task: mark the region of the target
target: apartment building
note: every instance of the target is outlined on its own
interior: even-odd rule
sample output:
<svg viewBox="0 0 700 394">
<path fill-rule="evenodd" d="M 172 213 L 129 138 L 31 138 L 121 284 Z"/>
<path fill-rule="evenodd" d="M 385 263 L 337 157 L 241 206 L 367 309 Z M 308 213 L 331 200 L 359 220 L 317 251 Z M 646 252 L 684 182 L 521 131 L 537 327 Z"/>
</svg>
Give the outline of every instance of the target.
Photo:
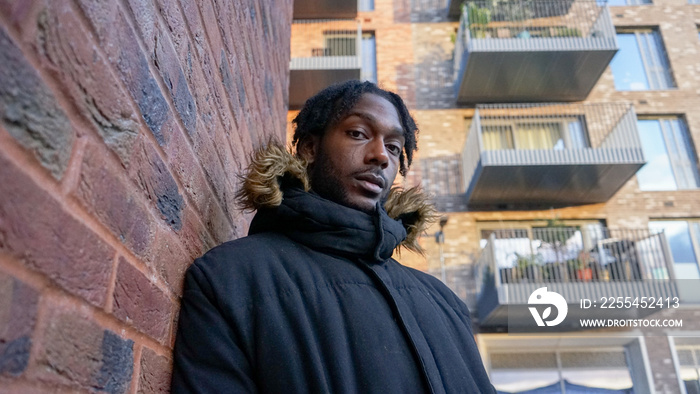
<svg viewBox="0 0 700 394">
<path fill-rule="evenodd" d="M 509 393 L 700 393 L 700 178 L 698 162 L 700 134 L 700 3 L 696 0 L 614 0 L 607 3 L 593 0 L 382 0 L 351 2 L 324 0 L 296 0 L 292 32 L 289 119 L 305 99 L 328 84 L 350 78 L 370 79 L 404 97 L 420 127 L 418 158 L 403 184 L 420 184 L 433 195 L 443 218 L 422 240 L 427 256 L 403 254 L 400 261 L 441 277 L 470 306 L 482 355 L 497 390 Z M 541 286 L 560 294 L 568 306 L 568 318 L 555 330 L 523 333 L 524 325 L 535 323 L 528 311 L 531 294 Z M 581 327 L 581 318 L 682 320 L 682 327 Z M 582 308 L 581 299 L 601 302 L 630 296 L 630 303 L 614 309 Z M 642 297 L 665 300 L 665 307 L 639 306 Z"/>
</svg>

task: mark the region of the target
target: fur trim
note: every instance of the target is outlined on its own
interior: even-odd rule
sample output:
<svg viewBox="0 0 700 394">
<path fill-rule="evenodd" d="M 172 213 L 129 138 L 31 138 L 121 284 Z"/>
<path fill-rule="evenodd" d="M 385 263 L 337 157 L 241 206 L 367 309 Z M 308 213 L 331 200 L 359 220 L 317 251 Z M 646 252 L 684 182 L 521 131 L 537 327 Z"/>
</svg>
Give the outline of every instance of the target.
<svg viewBox="0 0 700 394">
<path fill-rule="evenodd" d="M 392 188 L 384 206 L 387 211 L 388 216 L 394 219 L 401 220 L 407 232 L 407 237 L 400 246 L 423 255 L 424 251 L 418 241 L 421 234 L 425 233 L 427 229 L 432 223 L 436 222 L 439 216 L 435 208 L 429 201 L 428 197 L 419 186 L 417 186 L 406 190 L 399 187 Z"/>
<path fill-rule="evenodd" d="M 307 163 L 288 150 L 276 144 L 272 144 L 257 151 L 254 155 L 241 180 L 241 187 L 237 193 L 236 200 L 241 208 L 248 211 L 279 206 L 284 198 L 281 188 L 282 177 L 289 176 L 299 181 L 306 192 L 310 190 L 310 184 L 306 170 Z M 407 232 L 407 237 L 400 246 L 418 253 L 423 254 L 423 250 L 420 246 L 418 240 L 419 236 L 426 231 L 429 225 L 437 220 L 438 215 L 428 198 L 418 186 L 405 190 L 399 187 L 393 187 L 390 192 L 385 205 L 388 216 L 397 220 L 401 220 Z"/>
<path fill-rule="evenodd" d="M 283 196 L 281 189 L 281 179 L 286 173 L 301 181 L 305 191 L 310 191 L 310 185 L 306 171 L 306 163 L 281 146 L 271 143 L 268 147 L 258 150 L 254 155 L 242 178 L 241 187 L 237 192 L 236 199 L 239 205 L 243 210 L 252 211 L 262 208 L 280 206 Z"/>
</svg>

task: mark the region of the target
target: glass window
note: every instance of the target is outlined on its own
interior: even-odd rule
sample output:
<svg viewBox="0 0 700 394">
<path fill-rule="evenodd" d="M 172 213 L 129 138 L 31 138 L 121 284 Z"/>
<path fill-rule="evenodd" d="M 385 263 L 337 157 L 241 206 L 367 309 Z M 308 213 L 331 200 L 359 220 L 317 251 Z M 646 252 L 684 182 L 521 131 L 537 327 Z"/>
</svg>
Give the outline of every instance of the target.
<svg viewBox="0 0 700 394">
<path fill-rule="evenodd" d="M 700 346 L 677 346 L 676 351 L 678 356 L 680 371 L 680 376 L 684 383 L 687 394 L 700 394 Z"/>
<path fill-rule="evenodd" d="M 538 121 L 514 118 L 512 119 L 500 119 L 496 121 L 489 119 L 482 120 L 482 140 L 485 150 L 505 150 L 509 149 L 528 150 L 544 149 L 549 150 L 572 149 L 580 149 L 588 147 L 586 135 L 581 119 L 577 118 L 551 119 L 542 119 Z"/>
<path fill-rule="evenodd" d="M 512 352 L 502 354 L 494 353 L 490 354 L 491 368 L 491 380 L 497 390 L 503 392 L 516 393 L 520 392 L 565 393 L 601 392 L 630 392 L 633 386 L 633 382 L 626 361 L 625 349 L 606 349 L 604 350 L 575 351 L 531 352 L 524 353 Z"/>
<path fill-rule="evenodd" d="M 363 12 L 368 11 L 372 11 L 375 9 L 374 0 L 359 0 L 358 5 L 358 10 Z"/>
<path fill-rule="evenodd" d="M 700 279 L 700 270 L 698 266 L 698 260 L 700 236 L 700 221 L 696 220 L 685 221 L 685 220 L 657 220 L 648 222 L 650 230 L 659 232 L 664 231 L 674 262 L 674 267 L 677 278 L 690 279 Z"/>
<path fill-rule="evenodd" d="M 694 189 L 700 187 L 700 175 L 694 149 L 683 120 L 677 117 L 646 119 L 639 119 L 637 123 L 640 137 L 647 164 L 637 172 L 637 178 L 640 190 L 649 191 L 677 190 Z"/>
<path fill-rule="evenodd" d="M 667 89 L 675 87 L 665 49 L 658 31 L 654 29 L 630 30 L 624 30 L 617 33 L 617 38 L 620 49 L 611 62 L 611 66 L 614 77 L 615 86 L 617 90 L 652 90 Z"/>
<path fill-rule="evenodd" d="M 367 32 L 362 34 L 362 60 L 361 79 L 377 83 L 377 74 L 376 51 L 376 42 L 374 33 L 369 33 Z"/>
</svg>

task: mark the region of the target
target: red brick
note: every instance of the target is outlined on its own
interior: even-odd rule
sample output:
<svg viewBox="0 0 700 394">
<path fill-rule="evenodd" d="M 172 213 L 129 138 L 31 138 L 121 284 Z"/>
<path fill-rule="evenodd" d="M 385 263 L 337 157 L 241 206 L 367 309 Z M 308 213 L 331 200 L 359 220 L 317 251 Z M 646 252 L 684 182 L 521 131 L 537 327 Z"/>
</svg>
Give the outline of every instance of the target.
<svg viewBox="0 0 700 394">
<path fill-rule="evenodd" d="M 39 163 L 48 170 L 55 179 L 61 180 L 68 166 L 75 135 L 64 111 L 58 103 L 53 93 L 25 57 L 20 48 L 16 45 L 3 26 L 0 26 L 0 93 L 0 118 L 9 134 L 21 145 L 35 156 Z"/>
<path fill-rule="evenodd" d="M 57 384 L 68 385 L 78 389 L 94 391 L 106 391 L 112 393 L 122 393 L 127 391 L 133 371 L 133 341 L 123 339 L 108 330 L 104 330 L 87 316 L 74 312 L 66 311 L 61 307 L 53 308 L 48 317 L 49 321 L 44 328 L 42 335 L 42 347 L 38 353 L 35 367 L 28 373 L 31 379 L 41 381 L 52 385 Z"/>
<path fill-rule="evenodd" d="M 29 359 L 31 345 L 31 335 L 35 324 L 39 295 L 36 290 L 11 276 L 0 272 L 0 375 L 20 376 L 26 367 Z"/>
<path fill-rule="evenodd" d="M 21 29 L 26 19 L 30 14 L 33 1 L 27 0 L 23 1 L 9 0 L 0 0 L 0 14 L 5 15 L 8 19 L 11 25 L 16 28 Z"/>
<path fill-rule="evenodd" d="M 166 283 L 176 296 L 181 296 L 185 271 L 197 255 L 189 255 L 185 250 L 178 238 L 169 230 L 164 229 L 159 232 L 156 245 L 152 249 L 147 261 L 149 265 Z"/>
<path fill-rule="evenodd" d="M 158 1 L 159 10 L 166 22 L 176 53 L 172 49 L 167 40 L 159 36 L 156 47 L 156 56 L 161 51 L 166 60 L 156 62 L 157 65 L 166 64 L 163 69 L 170 68 L 173 75 L 176 71 L 175 66 L 178 61 L 186 79 L 187 85 L 192 93 L 198 114 L 197 133 L 205 132 L 207 136 L 221 142 L 214 145 L 217 152 L 224 163 L 224 168 L 230 170 L 239 170 L 241 166 L 237 159 L 242 156 L 240 145 L 250 145 L 250 140 L 245 133 L 239 133 L 231 123 L 226 105 L 221 105 L 220 99 L 212 104 L 210 90 L 219 90 L 215 88 L 221 83 L 208 83 L 204 77 L 202 67 L 198 62 L 192 62 L 189 37 L 186 27 L 178 8 L 172 1 Z M 192 135 L 192 130 L 187 129 L 193 140 L 202 137 Z"/>
<path fill-rule="evenodd" d="M 194 133 L 201 110 L 196 108 L 189 88 L 186 83 L 185 77 L 169 38 L 166 33 L 167 28 L 161 25 L 157 16 L 158 12 L 152 1 L 134 0 L 129 0 L 128 5 L 134 17 L 141 36 L 147 48 L 147 53 L 158 71 L 173 101 L 175 109 L 189 134 Z"/>
<path fill-rule="evenodd" d="M 139 330 L 161 342 L 165 341 L 169 337 L 170 320 L 173 310 L 172 303 L 165 294 L 142 273 L 121 257 L 119 263 L 113 299 L 113 315 L 127 323 L 132 324 Z"/>
<path fill-rule="evenodd" d="M 210 236 L 207 231 L 197 219 L 198 215 L 192 210 L 188 209 L 185 213 L 184 218 L 184 222 L 182 230 L 177 233 L 178 237 L 184 246 L 189 256 L 195 258 L 200 256 L 215 245 L 214 241 Z"/>
<path fill-rule="evenodd" d="M 140 138 L 133 152 L 132 164 L 130 168 L 130 177 L 135 180 L 148 198 L 158 211 L 162 220 L 174 230 L 179 230 L 182 225 L 182 212 L 185 206 L 185 202 L 181 195 L 176 182 L 166 165 L 160 157 L 154 146 L 146 138 Z"/>
<path fill-rule="evenodd" d="M 110 71 L 110 66 L 97 49 L 97 40 L 76 14 L 69 0 L 53 0 L 45 3 L 46 7 L 40 14 L 37 24 L 36 49 L 37 55 L 41 56 L 63 86 L 63 90 L 106 143 L 120 158 L 124 166 L 128 166 L 129 153 L 139 131 L 139 124 L 128 94 L 123 88 L 121 83 Z"/>
<path fill-rule="evenodd" d="M 151 57 L 155 51 L 158 32 L 162 29 L 157 17 L 157 12 L 152 1 L 146 0 L 127 0 L 125 3 L 130 12 L 133 16 L 138 33 L 141 37 L 146 47 L 146 54 L 147 52 Z"/>
<path fill-rule="evenodd" d="M 110 63 L 114 66 L 126 88 L 136 103 L 145 122 L 161 146 L 167 145 L 170 137 L 163 133 L 162 127 L 170 115 L 168 105 L 162 94 L 158 85 L 150 72 L 149 64 L 146 56 L 140 49 L 137 36 L 129 24 L 119 6 L 119 2 L 109 1 L 98 2 L 87 0 L 77 0 L 78 4 L 90 22 L 99 39 L 100 46 L 105 52 Z"/>
<path fill-rule="evenodd" d="M 204 133 L 200 131 L 196 135 L 193 148 L 197 157 L 214 192 L 226 213 L 231 216 L 235 214 L 237 210 L 234 193 L 234 187 L 232 183 L 236 181 L 232 175 L 235 173 L 235 169 L 225 170 L 215 148 L 215 142 Z"/>
<path fill-rule="evenodd" d="M 241 76 L 237 74 L 235 57 L 229 56 L 232 52 L 229 48 L 224 46 L 224 42 L 221 34 L 221 30 L 217 27 L 218 18 L 216 13 L 210 2 L 199 2 L 202 17 L 211 48 L 213 64 L 215 63 L 219 72 L 219 77 L 216 79 L 217 83 L 213 85 L 218 87 L 223 83 L 224 91 L 233 113 L 237 128 L 242 133 L 246 133 L 249 128 L 243 102 L 245 95 L 241 81 Z M 236 87 L 240 84 L 240 88 Z"/>
<path fill-rule="evenodd" d="M 87 145 L 81 168 L 79 187 L 73 193 L 93 215 L 97 217 L 107 228 L 137 256 L 145 257 L 153 240 L 155 224 L 144 200 L 139 198 L 139 194 L 134 186 L 119 176 L 119 167 L 109 165 L 109 159 L 105 164 L 106 151 L 101 147 L 94 145 Z"/>
<path fill-rule="evenodd" d="M 190 89 L 187 84 L 186 79 L 171 43 L 165 34 L 159 33 L 156 43 L 154 62 L 169 92 L 174 104 L 176 110 L 188 133 L 194 133 L 197 127 L 197 123 L 203 121 L 200 117 L 200 112 L 204 109 L 198 109 L 195 104 Z"/>
<path fill-rule="evenodd" d="M 172 364 L 171 359 L 157 354 L 152 350 L 144 347 L 141 356 L 141 365 L 138 389 L 138 393 L 150 394 L 153 393 L 170 393 L 170 387 Z"/>
<path fill-rule="evenodd" d="M 211 188 L 209 186 L 205 175 L 188 141 L 183 132 L 176 123 L 171 120 L 164 127 L 171 128 L 172 142 L 165 150 L 169 167 L 180 181 L 183 186 L 185 194 L 191 199 L 198 211 L 205 212 L 204 208 L 210 199 Z"/>
<path fill-rule="evenodd" d="M 209 230 L 217 241 L 229 240 L 233 231 L 229 220 L 230 216 L 224 212 L 218 200 L 211 198 L 212 190 L 201 167 L 182 132 L 178 130 L 172 132 L 173 139 L 166 152 L 168 159 L 168 164 L 183 185 L 184 191 L 192 200 L 198 212 L 202 215 L 202 219 Z"/>
<path fill-rule="evenodd" d="M 46 275 L 61 287 L 97 306 L 102 306 L 105 300 L 107 284 L 112 270 L 114 250 L 91 231 L 64 211 L 59 204 L 46 192 L 40 188 L 17 168 L 2 156 L 0 151 L 0 242 L 0 249 L 17 257 L 28 267 Z"/>
</svg>

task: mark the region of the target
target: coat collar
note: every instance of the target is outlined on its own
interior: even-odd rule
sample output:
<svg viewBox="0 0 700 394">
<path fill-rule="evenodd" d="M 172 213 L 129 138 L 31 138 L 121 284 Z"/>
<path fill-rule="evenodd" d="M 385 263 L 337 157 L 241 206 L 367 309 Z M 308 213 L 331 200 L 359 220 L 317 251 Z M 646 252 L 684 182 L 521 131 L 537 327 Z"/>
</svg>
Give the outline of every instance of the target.
<svg viewBox="0 0 700 394">
<path fill-rule="evenodd" d="M 417 187 L 405 190 L 399 187 L 392 188 L 385 204 L 372 215 L 329 201 L 312 192 L 306 170 L 306 163 L 287 150 L 274 143 L 256 152 L 242 180 L 242 184 L 237 196 L 240 205 L 245 209 L 259 211 L 251 225 L 251 233 L 275 229 L 289 233 L 300 242 L 307 243 L 315 239 L 324 241 L 313 245 L 319 248 L 331 248 L 343 253 L 359 253 L 368 257 L 386 259 L 397 246 L 423 253 L 417 239 L 436 218 L 435 208 L 428 202 L 427 196 Z M 322 234 L 336 235 L 332 240 Z M 352 247 L 353 242 L 363 244 Z"/>
</svg>

